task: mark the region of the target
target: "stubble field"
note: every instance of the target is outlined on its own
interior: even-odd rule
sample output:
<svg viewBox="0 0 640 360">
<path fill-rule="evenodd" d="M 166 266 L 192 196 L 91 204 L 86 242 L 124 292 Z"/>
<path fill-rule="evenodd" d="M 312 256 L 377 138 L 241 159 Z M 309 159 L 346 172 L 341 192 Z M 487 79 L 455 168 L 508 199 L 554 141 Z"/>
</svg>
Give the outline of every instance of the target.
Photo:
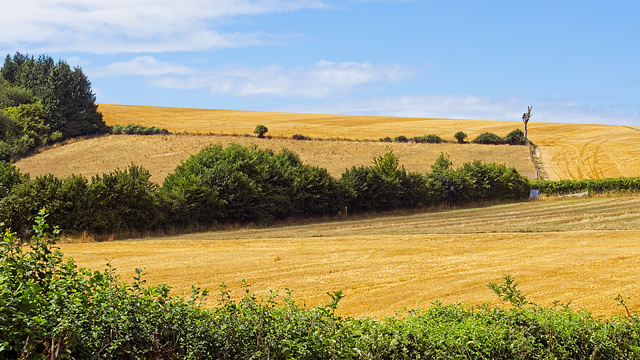
<svg viewBox="0 0 640 360">
<path fill-rule="evenodd" d="M 127 241 L 61 245 L 63 252 L 76 258 L 79 264 L 93 268 L 103 268 L 107 257 L 126 279 L 132 279 L 135 267 L 146 267 L 150 283 L 164 282 L 173 285 L 176 293 L 189 292 L 190 286 L 195 284 L 215 290 L 224 281 L 236 296 L 242 294 L 242 280 L 246 279 L 255 293 L 265 295 L 271 290 L 295 289 L 294 294 L 311 305 L 329 301 L 328 291 L 343 290 L 347 296 L 340 304 L 341 314 L 353 316 L 391 316 L 403 308 L 427 308 L 432 301 L 461 302 L 476 305 L 487 302 L 496 303 L 496 297 L 485 285 L 489 282 L 498 282 L 505 273 L 514 276 L 529 299 L 541 305 L 550 306 L 556 300 L 606 316 L 621 312 L 613 298 L 619 294 L 630 297 L 629 306 L 640 308 L 640 292 L 637 269 L 640 263 L 640 196 L 537 201 L 463 209 L 451 209 L 428 213 L 399 215 L 292 226 L 201 233 L 150 239 L 134 239 Z"/>
<path fill-rule="evenodd" d="M 621 311 L 613 299 L 618 294 L 630 297 L 629 306 L 640 308 L 637 268 L 640 262 L 640 196 L 621 196 L 541 201 L 491 206 L 472 209 L 442 209 L 428 213 L 354 219 L 261 229 L 245 229 L 113 242 L 61 245 L 64 253 L 75 257 L 80 265 L 101 269 L 109 258 L 126 280 L 131 280 L 135 267 L 146 267 L 150 283 L 166 282 L 178 293 L 187 292 L 194 283 L 214 290 L 225 281 L 237 296 L 244 278 L 257 294 L 267 294 L 270 289 L 295 289 L 294 296 L 305 298 L 311 304 L 328 301 L 327 291 L 342 290 L 348 295 L 339 306 L 344 315 L 385 317 L 404 307 L 428 307 L 432 301 L 478 303 L 497 301 L 485 283 L 499 281 L 503 274 L 513 274 L 530 300 L 546 306 L 557 300 L 607 316 Z M 209 143 L 237 143 L 277 149 L 286 147 L 300 154 L 305 163 L 325 167 L 336 177 L 349 166 L 370 164 L 372 158 L 392 148 L 408 171 L 425 172 L 442 151 L 450 154 L 455 166 L 475 159 L 514 166 L 527 177 L 535 176 L 525 147 L 465 145 L 391 144 L 369 141 L 401 135 L 411 137 L 434 133 L 452 141 L 454 133 L 463 129 L 471 139 L 485 131 L 503 135 L 523 125 L 519 122 L 363 117 L 157 108 L 102 104 L 100 109 L 109 125 L 131 123 L 166 128 L 175 132 L 201 133 L 208 136 L 173 135 L 144 137 L 118 136 L 90 139 L 57 147 L 18 162 L 18 168 L 35 175 L 51 172 L 61 177 L 72 173 L 90 175 L 124 167 L 133 162 L 149 168 L 158 184 L 179 162 Z M 630 176 L 640 176 L 640 130 L 635 127 L 532 123 L 529 127 L 531 140 L 539 146 L 542 162 L 550 179 L 573 179 Z M 219 134 L 250 134 L 257 124 L 265 124 L 274 138 L 269 140 L 241 137 L 220 137 Z M 324 139 L 361 141 L 287 141 L 294 133 Z"/>
<path fill-rule="evenodd" d="M 131 123 L 166 128 L 174 132 L 184 132 L 206 134 L 251 134 L 257 124 L 267 125 L 273 137 L 290 137 L 296 133 L 316 138 L 330 139 L 377 140 L 387 136 L 393 138 L 400 135 L 410 137 L 435 134 L 452 141 L 456 131 L 465 131 L 471 140 L 486 131 L 502 136 L 523 126 L 522 121 L 502 121 L 414 118 L 329 115 L 261 112 L 153 107 L 101 104 L 98 109 L 103 112 L 105 121 L 110 125 L 126 125 Z M 538 118 L 535 107 L 529 126 L 529 139 L 538 145 L 544 169 L 550 180 L 621 177 L 635 177 L 640 175 L 640 127 L 600 125 L 563 124 L 545 123 L 543 118 Z"/>
</svg>

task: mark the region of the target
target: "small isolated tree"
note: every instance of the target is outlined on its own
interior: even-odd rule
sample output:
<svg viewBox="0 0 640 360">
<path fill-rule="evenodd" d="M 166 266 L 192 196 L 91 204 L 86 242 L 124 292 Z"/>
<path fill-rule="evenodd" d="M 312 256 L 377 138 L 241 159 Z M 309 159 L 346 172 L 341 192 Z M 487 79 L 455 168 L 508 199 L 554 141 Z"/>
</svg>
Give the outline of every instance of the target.
<svg viewBox="0 0 640 360">
<path fill-rule="evenodd" d="M 467 138 L 467 134 L 462 131 L 458 131 L 454 136 L 454 137 L 458 142 L 459 143 L 463 143 L 466 141 L 463 141 Z"/>
<path fill-rule="evenodd" d="M 266 126 L 262 125 L 258 125 L 254 130 L 254 134 L 256 134 L 258 138 L 264 138 L 264 133 L 265 135 L 268 131 L 268 129 Z"/>
</svg>

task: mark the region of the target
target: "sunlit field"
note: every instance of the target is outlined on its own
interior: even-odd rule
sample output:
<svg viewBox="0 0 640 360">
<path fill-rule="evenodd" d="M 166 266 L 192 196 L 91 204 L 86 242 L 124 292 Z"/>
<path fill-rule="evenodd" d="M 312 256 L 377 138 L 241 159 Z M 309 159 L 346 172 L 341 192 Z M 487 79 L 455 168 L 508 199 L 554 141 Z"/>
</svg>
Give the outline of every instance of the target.
<svg viewBox="0 0 640 360">
<path fill-rule="evenodd" d="M 108 257 L 125 279 L 131 279 L 137 266 L 146 268 L 148 280 L 153 283 L 164 282 L 173 285 L 176 293 L 189 292 L 193 284 L 216 290 L 223 281 L 238 295 L 242 295 L 242 280 L 246 279 L 253 292 L 264 295 L 273 289 L 295 289 L 294 294 L 312 304 L 328 301 L 327 291 L 342 290 L 348 295 L 341 303 L 341 313 L 353 316 L 390 316 L 403 308 L 429 307 L 430 302 L 438 300 L 448 303 L 460 301 L 475 305 L 487 302 L 496 303 L 497 298 L 485 285 L 489 282 L 498 282 L 504 273 L 514 276 L 529 299 L 541 305 L 551 306 L 554 300 L 591 310 L 600 315 L 610 315 L 621 311 L 613 299 L 618 293 L 631 297 L 629 304 L 636 308 L 640 307 L 637 269 L 640 263 L 640 196 L 550 200 L 413 214 L 357 219 L 293 226 L 213 232 L 126 241 L 61 245 L 63 252 L 74 257 L 83 266 L 102 269 Z"/>
<path fill-rule="evenodd" d="M 498 300 L 485 284 L 499 281 L 504 273 L 514 276 L 530 300 L 549 307 L 555 300 L 605 316 L 621 312 L 613 298 L 619 294 L 630 297 L 631 308 L 640 308 L 637 268 L 640 264 L 640 197 L 611 195 L 580 199 L 545 198 L 539 201 L 455 209 L 431 209 L 418 213 L 399 213 L 376 217 L 342 218 L 266 228 L 252 228 L 97 243 L 68 243 L 60 246 L 65 254 L 75 257 L 80 265 L 101 269 L 108 258 L 126 280 L 131 280 L 136 268 L 146 268 L 149 283 L 169 283 L 177 293 L 187 292 L 195 284 L 215 290 L 224 282 L 240 297 L 243 278 L 254 292 L 263 296 L 273 289 L 294 289 L 294 297 L 304 298 L 309 305 L 330 301 L 327 291 L 343 290 L 346 295 L 339 308 L 344 315 L 383 317 L 406 308 L 428 307 L 432 301 L 463 302 L 474 305 Z M 521 122 L 324 115 L 168 108 L 100 104 L 107 125 L 135 124 L 165 128 L 176 134 L 147 136 L 112 135 L 68 142 L 16 162 L 20 170 L 35 176 L 50 173 L 62 177 L 74 174 L 92 176 L 136 163 L 150 170 L 153 182 L 160 183 L 179 163 L 209 144 L 238 144 L 278 150 L 286 148 L 298 153 L 304 163 L 326 168 L 336 178 L 350 166 L 370 165 L 373 158 L 392 150 L 407 170 L 425 173 L 440 153 L 448 153 L 455 167 L 474 160 L 504 164 L 531 178 L 536 178 L 526 146 L 456 144 L 452 135 L 461 130 L 467 133 L 470 141 L 483 132 L 492 132 L 502 136 L 523 126 Z M 550 180 L 640 176 L 640 127 L 543 123 L 534 116 L 529 124 L 529 137 L 536 145 L 545 171 Z M 402 135 L 412 137 L 435 133 L 451 142 L 446 144 L 384 143 L 378 139 Z M 258 139 L 251 133 L 259 123 L 268 127 L 270 139 Z M 310 136 L 313 140 L 297 141 L 290 139 L 295 134 Z"/>
<path fill-rule="evenodd" d="M 485 131 L 502 136 L 524 125 L 517 119 L 506 121 L 407 118 L 283 113 L 153 107 L 100 104 L 99 109 L 108 125 L 119 125 L 136 124 L 166 128 L 171 131 L 206 134 L 251 134 L 257 124 L 267 125 L 273 137 L 290 137 L 296 133 L 315 138 L 333 139 L 376 140 L 385 137 L 405 136 L 410 137 L 435 134 L 452 141 L 455 133 L 461 130 L 468 134 L 470 141 Z M 535 112 L 529 124 L 529 139 L 539 146 L 544 168 L 550 180 L 640 176 L 640 127 L 601 125 L 560 124 L 545 123 L 543 118 L 537 118 Z"/>
</svg>

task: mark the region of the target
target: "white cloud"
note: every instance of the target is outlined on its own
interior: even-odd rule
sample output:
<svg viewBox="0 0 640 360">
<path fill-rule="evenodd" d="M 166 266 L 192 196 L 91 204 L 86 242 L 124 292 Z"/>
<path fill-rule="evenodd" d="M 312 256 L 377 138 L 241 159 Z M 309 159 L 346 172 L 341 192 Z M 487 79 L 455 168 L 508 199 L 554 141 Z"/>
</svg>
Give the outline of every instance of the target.
<svg viewBox="0 0 640 360">
<path fill-rule="evenodd" d="M 17 48 L 32 52 L 54 52 L 75 51 L 101 54 L 125 52 L 133 53 L 175 51 L 197 51 L 228 47 L 238 47 L 271 42 L 272 36 L 259 33 L 224 33 L 217 29 L 230 18 L 242 15 L 253 15 L 291 11 L 307 8 L 322 8 L 328 6 L 321 0 L 185 0 L 181 1 L 153 0 L 25 0 L 3 4 L 3 18 L 0 24 L 0 50 L 9 51 Z"/>
<path fill-rule="evenodd" d="M 395 81 L 399 81 L 411 75 L 413 70 L 399 65 L 375 65 L 364 62 L 340 62 L 320 61 L 310 66 L 287 69 L 277 65 L 270 65 L 258 67 L 249 67 L 231 66 L 223 68 L 205 69 L 192 68 L 179 64 L 160 61 L 151 56 L 135 57 L 131 61 L 114 63 L 104 67 L 86 71 L 92 78 L 111 77 L 125 75 L 143 76 L 153 85 L 164 88 L 175 89 L 206 89 L 215 94 L 228 94 L 241 97 L 254 96 L 288 97 L 322 99 L 348 94 L 363 86 L 375 83 Z"/>
<path fill-rule="evenodd" d="M 196 70 L 183 65 L 158 61 L 158 60 L 151 56 L 137 57 L 129 61 L 121 62 L 116 62 L 100 68 L 88 71 L 92 76 L 97 78 L 102 77 L 111 77 L 131 75 L 140 76 L 184 75 L 196 74 Z"/>
<path fill-rule="evenodd" d="M 532 121 L 556 123 L 602 124 L 637 126 L 640 122 L 640 117 L 628 107 L 608 106 L 593 107 L 574 104 L 564 99 L 542 99 L 515 97 L 494 98 L 463 94 L 419 95 L 341 101 L 294 105 L 279 107 L 277 111 L 366 115 L 411 117 L 494 120 L 515 121 L 521 121 L 522 113 L 526 111 L 527 106 L 533 106 L 533 114 Z"/>
</svg>

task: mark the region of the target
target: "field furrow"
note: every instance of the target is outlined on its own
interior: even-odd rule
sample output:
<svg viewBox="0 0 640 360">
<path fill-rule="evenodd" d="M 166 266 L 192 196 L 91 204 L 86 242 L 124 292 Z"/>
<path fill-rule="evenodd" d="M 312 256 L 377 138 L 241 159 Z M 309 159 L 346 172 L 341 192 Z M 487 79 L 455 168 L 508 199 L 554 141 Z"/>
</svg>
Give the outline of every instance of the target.
<svg viewBox="0 0 640 360">
<path fill-rule="evenodd" d="M 173 285 L 178 293 L 188 292 L 192 283 L 215 289 L 224 281 L 240 296 L 242 279 L 246 279 L 256 293 L 264 295 L 273 289 L 294 289 L 297 296 L 307 299 L 308 304 L 328 302 L 327 291 L 342 290 L 348 295 L 341 304 L 342 313 L 355 316 L 387 316 L 404 307 L 428 307 L 435 299 L 447 303 L 461 301 L 473 304 L 496 301 L 496 297 L 484 286 L 506 274 L 514 275 L 531 300 L 549 306 L 555 299 L 591 310 L 597 314 L 610 315 L 620 311 L 613 299 L 618 293 L 631 297 L 629 305 L 640 308 L 637 268 L 640 264 L 640 196 L 553 200 L 499 205 L 473 209 L 443 210 L 438 212 L 343 220 L 338 222 L 189 234 L 160 238 L 113 242 L 61 245 L 63 252 L 74 257 L 80 265 L 101 269 L 107 257 L 126 279 L 130 279 L 136 267 L 146 267 L 151 283 L 164 282 Z"/>
</svg>

